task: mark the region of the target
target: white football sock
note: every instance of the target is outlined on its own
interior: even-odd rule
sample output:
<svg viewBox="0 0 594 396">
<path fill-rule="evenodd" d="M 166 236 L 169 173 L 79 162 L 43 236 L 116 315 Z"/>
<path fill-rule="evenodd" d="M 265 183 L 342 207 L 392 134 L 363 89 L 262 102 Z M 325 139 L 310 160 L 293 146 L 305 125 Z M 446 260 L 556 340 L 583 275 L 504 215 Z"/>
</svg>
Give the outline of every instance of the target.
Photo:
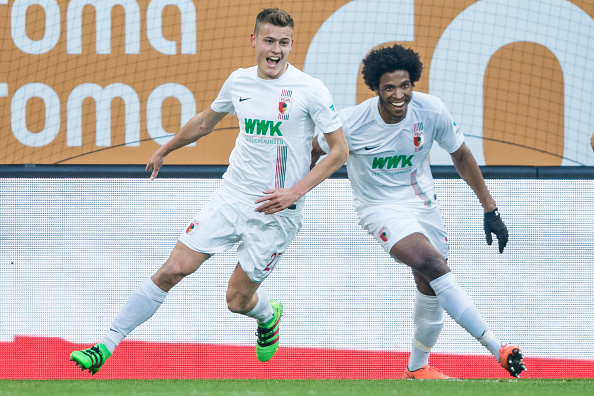
<svg viewBox="0 0 594 396">
<path fill-rule="evenodd" d="M 422 294 L 417 289 L 416 293 L 413 312 L 413 317 L 415 325 L 415 330 L 413 338 L 412 348 L 407 368 L 411 371 L 415 371 L 427 365 L 431 349 L 436 343 L 442 329 L 444 323 L 443 310 L 436 296 L 430 296 Z"/>
<path fill-rule="evenodd" d="M 259 287 L 256 292 L 258 299 L 255 307 L 249 312 L 243 315 L 254 318 L 261 324 L 265 324 L 273 318 L 274 312 L 270 304 L 268 296 L 265 290 L 261 287 Z"/>
<path fill-rule="evenodd" d="M 467 293 L 458 284 L 452 272 L 446 274 L 430 282 L 430 286 L 433 288 L 442 307 L 455 321 L 490 350 L 498 361 L 498 352 L 501 343 L 490 331 L 489 327 Z"/>
<path fill-rule="evenodd" d="M 162 290 L 149 278 L 148 278 L 134 291 L 113 321 L 109 331 L 101 341 L 108 349 L 112 353 L 120 342 L 134 329 L 154 315 L 165 299 L 168 294 Z"/>
<path fill-rule="evenodd" d="M 480 343 L 488 349 L 499 362 L 499 351 L 502 346 L 501 342 L 494 335 L 491 330 L 488 330 L 482 337 L 478 339 Z"/>
</svg>

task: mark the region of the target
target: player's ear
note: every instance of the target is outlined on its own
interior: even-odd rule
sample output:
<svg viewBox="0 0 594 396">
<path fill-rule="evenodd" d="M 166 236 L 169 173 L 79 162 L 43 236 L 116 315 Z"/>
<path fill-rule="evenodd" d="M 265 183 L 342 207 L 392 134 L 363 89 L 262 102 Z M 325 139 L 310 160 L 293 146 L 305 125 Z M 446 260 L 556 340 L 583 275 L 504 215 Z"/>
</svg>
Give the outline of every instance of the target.
<svg viewBox="0 0 594 396">
<path fill-rule="evenodd" d="M 250 41 L 252 48 L 254 48 L 255 50 L 256 42 L 256 37 L 254 33 L 252 33 L 250 37 Z"/>
</svg>

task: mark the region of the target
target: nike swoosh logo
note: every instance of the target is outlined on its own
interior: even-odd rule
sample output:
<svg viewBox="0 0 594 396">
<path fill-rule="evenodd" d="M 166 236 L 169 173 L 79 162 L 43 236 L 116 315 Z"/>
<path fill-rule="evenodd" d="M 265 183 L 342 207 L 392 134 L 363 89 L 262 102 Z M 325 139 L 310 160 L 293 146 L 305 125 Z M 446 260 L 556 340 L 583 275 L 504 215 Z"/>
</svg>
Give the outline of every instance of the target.
<svg viewBox="0 0 594 396">
<path fill-rule="evenodd" d="M 241 98 L 240 96 L 239 101 L 239 102 L 243 102 L 243 101 L 251 99 L 252 98 L 247 97 L 249 98 Z"/>
<path fill-rule="evenodd" d="M 376 148 L 380 146 L 378 145 L 374 146 L 369 146 L 363 148 L 366 150 L 371 150 Z"/>
</svg>

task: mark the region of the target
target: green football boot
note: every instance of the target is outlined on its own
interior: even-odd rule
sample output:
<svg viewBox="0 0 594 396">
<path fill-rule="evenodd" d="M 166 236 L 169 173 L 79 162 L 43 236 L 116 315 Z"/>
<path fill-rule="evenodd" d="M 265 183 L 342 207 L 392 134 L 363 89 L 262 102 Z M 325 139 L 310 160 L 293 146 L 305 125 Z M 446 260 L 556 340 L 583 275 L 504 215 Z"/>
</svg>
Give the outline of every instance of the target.
<svg viewBox="0 0 594 396">
<path fill-rule="evenodd" d="M 88 370 L 93 375 L 99 371 L 105 362 L 111 355 L 105 344 L 99 343 L 88 349 L 80 351 L 73 351 L 70 356 L 70 361 L 74 361 L 81 369 L 83 371 Z"/>
<path fill-rule="evenodd" d="M 282 304 L 278 301 L 274 300 L 270 300 L 270 305 L 272 306 L 274 313 L 273 318 L 265 324 L 258 324 L 257 335 L 257 345 L 256 347 L 257 357 L 261 362 L 265 362 L 271 359 L 276 352 L 279 346 L 279 325 L 282 314 Z"/>
</svg>

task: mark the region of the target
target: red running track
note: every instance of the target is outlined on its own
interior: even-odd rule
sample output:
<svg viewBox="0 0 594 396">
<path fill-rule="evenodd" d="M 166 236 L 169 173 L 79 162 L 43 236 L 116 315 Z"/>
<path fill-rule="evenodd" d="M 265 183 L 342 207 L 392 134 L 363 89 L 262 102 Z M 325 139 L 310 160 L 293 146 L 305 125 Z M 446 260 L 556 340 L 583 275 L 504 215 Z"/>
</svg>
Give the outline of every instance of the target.
<svg viewBox="0 0 594 396">
<path fill-rule="evenodd" d="M 256 359 L 254 346 L 124 341 L 100 372 L 93 376 L 86 372 L 81 372 L 69 358 L 71 351 L 91 346 L 71 343 L 58 338 L 30 337 L 18 336 L 11 342 L 0 342 L 3 354 L 0 364 L 0 379 L 229 379 L 400 379 L 408 359 L 408 352 L 374 351 L 280 347 L 274 358 L 263 364 Z M 440 354 L 434 353 L 429 362 L 448 375 L 462 379 L 495 378 L 511 378 L 491 356 Z M 524 361 L 529 371 L 522 374 L 522 378 L 594 378 L 594 360 L 580 360 L 525 357 Z"/>
</svg>

